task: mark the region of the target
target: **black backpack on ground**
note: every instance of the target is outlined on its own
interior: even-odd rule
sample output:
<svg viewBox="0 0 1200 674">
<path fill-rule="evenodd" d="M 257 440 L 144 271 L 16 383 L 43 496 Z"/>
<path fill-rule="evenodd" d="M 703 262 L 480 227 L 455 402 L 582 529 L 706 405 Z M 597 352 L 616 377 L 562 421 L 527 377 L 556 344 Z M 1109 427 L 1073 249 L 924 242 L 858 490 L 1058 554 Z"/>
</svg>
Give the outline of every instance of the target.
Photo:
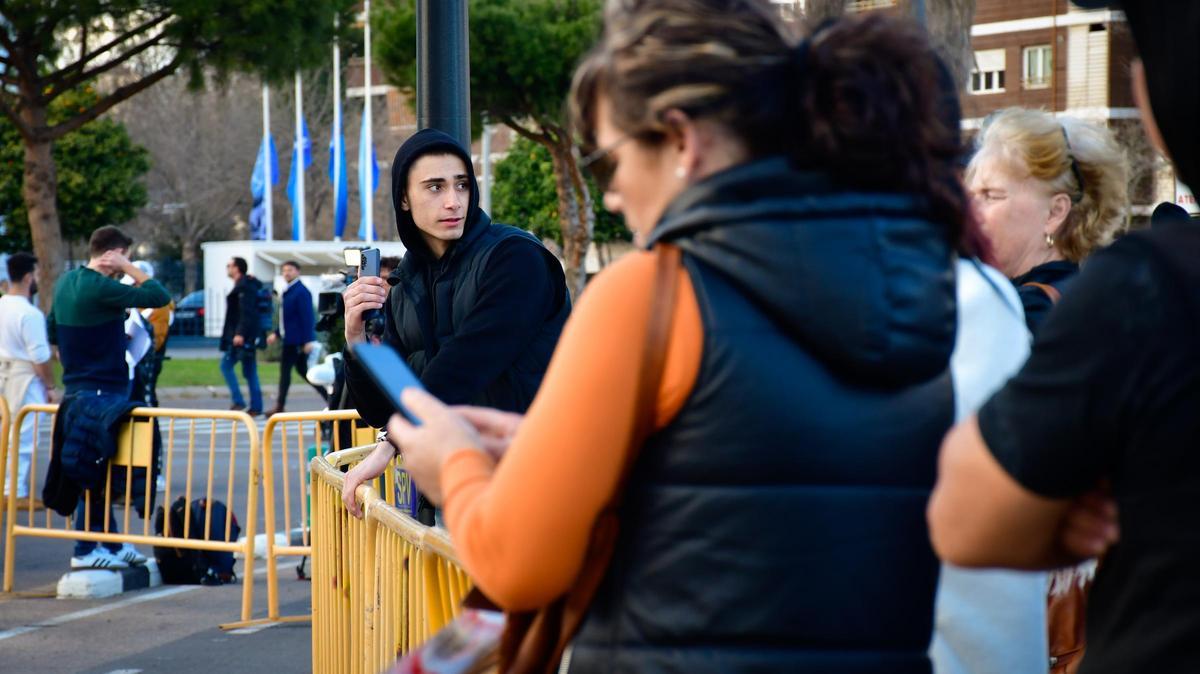
<svg viewBox="0 0 1200 674">
<path fill-rule="evenodd" d="M 236 582 L 237 577 L 234 571 L 235 558 L 232 552 L 220 551 L 208 551 L 160 546 L 154 546 L 154 552 L 164 584 L 194 584 L 215 585 Z M 229 540 L 224 538 L 227 509 L 223 502 L 214 499 L 211 504 L 211 523 L 209 532 L 203 531 L 206 505 L 206 499 L 200 498 L 191 503 L 188 537 L 192 539 L 216 541 L 236 541 L 241 532 L 236 515 L 232 515 Z M 181 496 L 170 506 L 170 532 L 173 537 L 181 537 L 183 533 L 186 498 Z M 155 530 L 157 535 L 164 536 L 164 511 L 160 505 L 155 513 Z"/>
</svg>

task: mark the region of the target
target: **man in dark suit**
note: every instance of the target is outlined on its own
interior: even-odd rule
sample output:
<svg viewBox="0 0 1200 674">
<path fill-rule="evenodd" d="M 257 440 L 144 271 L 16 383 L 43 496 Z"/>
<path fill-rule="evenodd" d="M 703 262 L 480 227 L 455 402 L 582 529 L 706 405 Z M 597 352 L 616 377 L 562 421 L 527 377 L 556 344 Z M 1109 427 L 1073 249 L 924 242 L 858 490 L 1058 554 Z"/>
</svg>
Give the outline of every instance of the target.
<svg viewBox="0 0 1200 674">
<path fill-rule="evenodd" d="M 274 344 L 279 338 L 283 338 L 279 388 L 276 405 L 270 414 L 284 413 L 293 367 L 306 382 L 308 360 L 307 355 L 315 345 L 315 320 L 312 295 L 300 279 L 301 268 L 297 262 L 290 260 L 282 264 L 281 273 L 288 285 L 282 296 L 278 329 L 268 336 L 268 344 Z M 327 401 L 327 393 L 323 388 L 313 385 L 321 397 Z"/>
</svg>

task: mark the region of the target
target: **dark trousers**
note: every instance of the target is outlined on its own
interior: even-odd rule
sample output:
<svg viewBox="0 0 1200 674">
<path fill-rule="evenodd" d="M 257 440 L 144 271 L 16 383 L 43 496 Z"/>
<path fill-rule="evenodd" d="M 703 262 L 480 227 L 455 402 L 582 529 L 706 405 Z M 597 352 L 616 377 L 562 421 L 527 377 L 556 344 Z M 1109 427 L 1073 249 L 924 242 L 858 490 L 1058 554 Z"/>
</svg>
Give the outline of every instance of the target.
<svg viewBox="0 0 1200 674">
<path fill-rule="evenodd" d="M 307 382 L 308 356 L 303 350 L 303 345 L 286 345 L 282 346 L 281 356 L 280 379 L 277 399 L 277 403 L 281 408 L 285 405 L 291 379 L 291 373 L 293 368 L 297 371 L 302 379 Z M 328 401 L 327 393 L 323 386 L 311 385 L 327 403 Z"/>
</svg>

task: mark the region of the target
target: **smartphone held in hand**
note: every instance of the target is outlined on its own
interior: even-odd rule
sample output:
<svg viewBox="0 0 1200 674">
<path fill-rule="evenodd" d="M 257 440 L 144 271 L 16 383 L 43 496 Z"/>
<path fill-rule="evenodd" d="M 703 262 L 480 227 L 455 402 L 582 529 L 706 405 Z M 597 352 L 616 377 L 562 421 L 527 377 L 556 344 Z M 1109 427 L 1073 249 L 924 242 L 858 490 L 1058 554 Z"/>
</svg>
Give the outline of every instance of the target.
<svg viewBox="0 0 1200 674">
<path fill-rule="evenodd" d="M 424 389 L 420 381 L 408 366 L 390 346 L 384 344 L 376 345 L 366 343 L 350 346 L 353 355 L 363 366 L 379 389 L 387 398 L 395 410 L 404 416 L 407 420 L 416 425 L 420 425 L 420 420 L 405 407 L 401 401 L 401 395 L 404 389 L 411 387 Z"/>
</svg>

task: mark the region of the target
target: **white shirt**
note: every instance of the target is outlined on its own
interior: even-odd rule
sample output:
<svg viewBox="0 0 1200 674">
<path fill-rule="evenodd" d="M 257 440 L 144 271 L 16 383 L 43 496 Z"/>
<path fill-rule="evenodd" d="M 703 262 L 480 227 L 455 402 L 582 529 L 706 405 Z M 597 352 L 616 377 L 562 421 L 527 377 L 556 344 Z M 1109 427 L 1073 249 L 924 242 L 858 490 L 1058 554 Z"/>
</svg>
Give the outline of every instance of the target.
<svg viewBox="0 0 1200 674">
<path fill-rule="evenodd" d="M 23 360 L 38 364 L 49 361 L 51 354 L 47 333 L 46 319 L 40 310 L 30 303 L 26 297 L 12 294 L 0 297 L 0 359 Z"/>
<path fill-rule="evenodd" d="M 283 295 L 297 283 L 301 282 L 299 277 L 298 277 L 287 284 L 284 290 L 280 295 L 279 312 L 280 310 L 278 330 L 280 337 L 286 337 L 284 314 L 284 308 Z"/>
<path fill-rule="evenodd" d="M 1049 663 L 1046 620 L 1047 574 L 1040 572 L 964 569 L 943 563 L 935 605 L 935 630 L 930 652 L 936 674 L 1037 674 L 1047 672 Z M 1011 283 L 995 270 L 972 260 L 959 260 L 957 272 L 958 332 L 950 363 L 955 399 L 955 422 L 968 418 L 1021 367 L 1030 352 L 1030 338 L 1019 296 Z"/>
</svg>

